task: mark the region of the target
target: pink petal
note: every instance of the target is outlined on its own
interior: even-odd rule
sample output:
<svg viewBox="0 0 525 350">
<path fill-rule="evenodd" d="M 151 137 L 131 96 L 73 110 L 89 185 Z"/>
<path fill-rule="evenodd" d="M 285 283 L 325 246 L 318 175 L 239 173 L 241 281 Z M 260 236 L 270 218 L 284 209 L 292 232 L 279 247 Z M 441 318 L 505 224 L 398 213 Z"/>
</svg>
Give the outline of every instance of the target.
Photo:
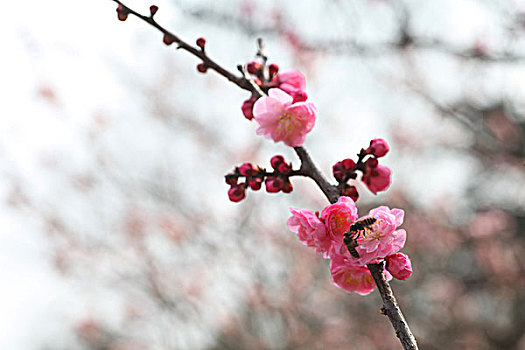
<svg viewBox="0 0 525 350">
<path fill-rule="evenodd" d="M 293 97 L 288 94 L 282 90 L 281 89 L 273 88 L 268 91 L 269 97 L 277 100 L 283 105 L 290 105 L 293 101 Z"/>
</svg>

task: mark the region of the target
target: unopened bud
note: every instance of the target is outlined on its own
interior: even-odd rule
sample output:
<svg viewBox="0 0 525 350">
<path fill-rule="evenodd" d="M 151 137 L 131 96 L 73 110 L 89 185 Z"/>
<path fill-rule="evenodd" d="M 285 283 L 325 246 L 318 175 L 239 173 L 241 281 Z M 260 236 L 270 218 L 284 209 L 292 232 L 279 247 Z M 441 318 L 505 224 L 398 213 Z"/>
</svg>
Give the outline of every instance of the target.
<svg viewBox="0 0 525 350">
<path fill-rule="evenodd" d="M 279 70 L 279 66 L 277 64 L 273 63 L 269 65 L 268 70 L 269 68 L 269 73 L 271 79 L 275 74 L 277 74 Z"/>
<path fill-rule="evenodd" d="M 197 65 L 197 70 L 201 73 L 206 73 L 208 69 L 208 68 L 204 62 Z"/>
<path fill-rule="evenodd" d="M 238 185 L 234 185 L 228 190 L 228 194 L 230 201 L 234 202 L 238 202 L 245 198 L 246 192 L 245 194 L 246 184 L 242 183 Z"/>
<path fill-rule="evenodd" d="M 196 45 L 202 49 L 203 50 L 204 50 L 206 42 L 205 38 L 201 37 L 196 40 Z"/>
<path fill-rule="evenodd" d="M 285 180 L 282 185 L 282 191 L 285 193 L 291 193 L 293 190 L 293 186 L 291 182 L 290 182 L 288 178 L 286 182 Z"/>
<path fill-rule="evenodd" d="M 152 18 L 156 13 L 158 10 L 158 6 L 154 5 L 153 5 L 151 6 L 150 7 L 150 14 Z"/>
<path fill-rule="evenodd" d="M 255 167 L 250 163 L 245 163 L 238 167 L 238 169 L 239 173 L 243 176 L 248 177 L 255 175 L 255 174 L 257 171 Z"/>
<path fill-rule="evenodd" d="M 354 186 L 352 186 L 345 184 L 345 186 L 342 191 L 341 194 L 344 196 L 350 197 L 355 203 L 359 197 L 359 193 L 357 192 L 357 188 Z"/>
<path fill-rule="evenodd" d="M 286 161 L 282 155 L 276 155 L 272 157 L 270 161 L 271 165 L 274 170 L 278 170 L 279 166 L 280 165 Z"/>
<path fill-rule="evenodd" d="M 116 11 L 117 11 L 118 19 L 121 21 L 125 21 L 127 18 L 129 14 L 129 10 L 123 6 L 124 5 L 119 4 Z"/>
<path fill-rule="evenodd" d="M 247 64 L 246 68 L 249 74 L 256 75 L 258 72 L 262 67 L 263 66 L 259 63 L 255 61 L 252 61 Z"/>
<path fill-rule="evenodd" d="M 165 44 L 169 46 L 170 45 L 175 41 L 175 39 L 172 34 L 167 33 L 165 35 L 164 33 L 163 41 Z"/>
</svg>

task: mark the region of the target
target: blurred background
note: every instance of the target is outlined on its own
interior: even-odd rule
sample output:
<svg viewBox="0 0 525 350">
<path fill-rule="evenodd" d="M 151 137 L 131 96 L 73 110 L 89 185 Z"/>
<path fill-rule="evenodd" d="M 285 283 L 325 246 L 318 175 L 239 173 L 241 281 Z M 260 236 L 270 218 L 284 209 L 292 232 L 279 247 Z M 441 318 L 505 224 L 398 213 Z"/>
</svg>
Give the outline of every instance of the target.
<svg viewBox="0 0 525 350">
<path fill-rule="evenodd" d="M 294 190 L 290 195 L 249 192 L 244 202 L 230 203 L 223 175 L 246 160 L 268 168 L 271 156 L 281 153 L 296 166 L 300 165 L 292 149 L 255 135 L 256 124 L 245 120 L 239 107 L 249 94 L 212 72 L 204 75 L 196 72 L 197 59 L 163 44 L 160 32 L 134 17 L 118 22 L 113 1 L 72 2 L 63 0 L 4 2 L 0 29 L 1 55 L 0 180 L 0 349 L 45 350 L 224 349 L 400 349 L 390 322 L 378 312 L 381 304 L 377 291 L 365 297 L 346 293 L 332 285 L 327 262 L 302 245 L 286 227 L 289 206 L 320 210 L 328 203 L 311 180 L 294 178 Z M 237 1 L 160 0 L 156 19 L 188 42 L 205 36 L 209 55 L 231 71 L 254 58 L 258 36 L 264 39 L 266 55 L 283 70 L 295 68 L 305 73 L 309 98 L 319 109 L 317 124 L 304 145 L 331 181 L 331 165 L 344 158 L 352 157 L 374 137 L 386 138 L 392 149 L 383 162 L 393 170 L 392 188 L 376 197 L 361 186 L 358 207 L 362 216 L 375 205 L 403 208 L 408 241 L 403 251 L 411 256 L 415 274 L 406 281 L 392 281 L 392 287 L 422 349 L 525 349 L 525 1 L 515 0 L 448 0 L 418 1 L 371 0 Z M 136 0 L 125 3 L 145 15 L 153 3 Z"/>
</svg>

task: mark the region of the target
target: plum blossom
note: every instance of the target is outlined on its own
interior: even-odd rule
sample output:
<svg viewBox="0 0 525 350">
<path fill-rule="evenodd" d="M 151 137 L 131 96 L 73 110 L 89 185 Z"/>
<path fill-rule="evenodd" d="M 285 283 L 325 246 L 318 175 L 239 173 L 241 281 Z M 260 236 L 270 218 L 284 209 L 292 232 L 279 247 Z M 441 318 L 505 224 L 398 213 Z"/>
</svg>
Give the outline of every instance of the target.
<svg viewBox="0 0 525 350">
<path fill-rule="evenodd" d="M 321 218 L 324 222 L 328 233 L 333 241 L 340 241 L 342 245 L 344 233 L 348 231 L 353 222 L 358 218 L 357 209 L 353 200 L 349 197 L 341 196 L 337 202 L 324 208 L 321 213 Z"/>
<path fill-rule="evenodd" d="M 279 88 L 287 93 L 293 97 L 294 102 L 301 102 L 307 100 L 307 95 L 305 91 L 306 87 L 306 80 L 303 74 L 297 70 L 293 69 L 291 70 L 287 70 L 279 73 L 272 79 L 272 83 L 273 83 Z"/>
<path fill-rule="evenodd" d="M 405 254 L 401 253 L 397 253 L 386 258 L 386 269 L 391 273 L 394 278 L 401 280 L 405 280 L 410 277 L 413 271 L 412 270 L 411 261 L 409 257 Z"/>
<path fill-rule="evenodd" d="M 287 225 L 290 230 L 298 235 L 298 237 L 306 246 L 314 248 L 317 253 L 323 253 L 326 259 L 327 253 L 331 245 L 331 241 L 330 237 L 326 231 L 324 223 L 311 211 L 304 209 L 299 209 L 289 208 L 292 215 L 287 221 Z"/>
<path fill-rule="evenodd" d="M 354 292 L 361 295 L 366 295 L 376 289 L 376 285 L 370 272 L 366 266 L 355 266 L 347 259 L 340 255 L 337 254 L 331 257 L 330 268 L 331 273 L 334 284 L 340 288 L 348 292 Z M 393 278 L 388 272 L 388 271 L 384 271 L 387 282 Z"/>
<path fill-rule="evenodd" d="M 260 124 L 256 134 L 262 135 L 277 142 L 282 141 L 287 145 L 291 147 L 302 146 L 305 140 L 306 134 L 311 131 L 315 123 L 317 110 L 312 103 L 302 102 L 293 103 L 293 97 L 279 89 L 269 89 L 269 96 L 262 97 L 255 102 L 253 110 L 254 119 Z"/>
<path fill-rule="evenodd" d="M 376 219 L 375 223 L 366 228 L 364 233 L 359 236 L 357 240 L 358 246 L 354 249 L 359 253 L 359 258 L 352 257 L 350 253 L 338 240 L 334 242 L 334 247 L 336 251 L 354 261 L 355 264 L 361 266 L 379 262 L 388 256 L 397 253 L 404 246 L 406 239 L 406 231 L 402 229 L 398 230 L 395 229 L 403 223 L 404 211 L 400 209 L 390 209 L 385 206 L 381 206 L 370 211 L 368 216 Z M 358 220 L 363 220 L 363 217 Z"/>
</svg>

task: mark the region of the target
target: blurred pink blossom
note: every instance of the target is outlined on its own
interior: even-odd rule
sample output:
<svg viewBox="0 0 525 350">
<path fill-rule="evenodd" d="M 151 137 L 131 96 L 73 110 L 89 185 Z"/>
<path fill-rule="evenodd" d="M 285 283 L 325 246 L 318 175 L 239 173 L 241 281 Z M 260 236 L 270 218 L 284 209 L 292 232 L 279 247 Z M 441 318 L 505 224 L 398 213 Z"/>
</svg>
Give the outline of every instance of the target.
<svg viewBox="0 0 525 350">
<path fill-rule="evenodd" d="M 327 253 L 331 245 L 331 241 L 324 224 L 313 212 L 305 209 L 299 209 L 289 208 L 293 216 L 288 219 L 287 224 L 288 228 L 293 232 L 297 234 L 302 243 L 315 249 L 317 253 L 322 253 L 327 258 Z"/>
<path fill-rule="evenodd" d="M 412 272 L 412 267 L 410 258 L 405 254 L 401 253 L 397 253 L 386 258 L 386 269 L 391 273 L 394 278 L 401 280 L 405 280 L 411 276 Z"/>
<path fill-rule="evenodd" d="M 254 119 L 258 122 L 260 126 L 257 130 L 257 134 L 272 139 L 276 142 L 282 141 L 287 145 L 291 147 L 302 146 L 305 140 L 306 134 L 311 131 L 315 123 L 317 109 L 312 103 L 302 102 L 293 103 L 293 97 L 279 89 L 269 89 L 269 96 L 261 97 L 255 104 L 253 110 Z"/>
</svg>

